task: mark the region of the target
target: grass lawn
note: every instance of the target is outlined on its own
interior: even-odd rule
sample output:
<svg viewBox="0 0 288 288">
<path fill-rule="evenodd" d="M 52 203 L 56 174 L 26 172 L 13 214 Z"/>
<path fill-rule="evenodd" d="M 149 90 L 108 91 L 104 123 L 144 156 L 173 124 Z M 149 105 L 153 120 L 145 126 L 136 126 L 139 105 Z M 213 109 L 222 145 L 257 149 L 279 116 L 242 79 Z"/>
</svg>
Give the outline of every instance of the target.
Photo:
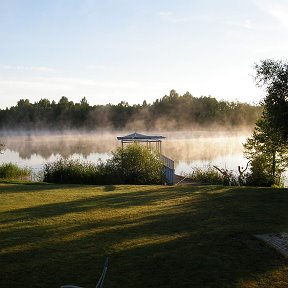
<svg viewBox="0 0 288 288">
<path fill-rule="evenodd" d="M 72 284 L 89 288 L 95 286 L 101 272 L 106 256 L 109 256 L 109 266 L 105 281 L 105 288 L 179 287 L 288 287 L 288 260 L 253 237 L 254 234 L 262 234 L 272 232 L 288 232 L 288 189 L 283 189 L 206 186 L 199 187 L 187 186 L 168 187 L 164 186 L 83 186 L 76 185 L 14 184 L 0 183 L 0 264 L 0 287 L 37 287 L 46 288 L 59 287 L 64 284 Z"/>
</svg>

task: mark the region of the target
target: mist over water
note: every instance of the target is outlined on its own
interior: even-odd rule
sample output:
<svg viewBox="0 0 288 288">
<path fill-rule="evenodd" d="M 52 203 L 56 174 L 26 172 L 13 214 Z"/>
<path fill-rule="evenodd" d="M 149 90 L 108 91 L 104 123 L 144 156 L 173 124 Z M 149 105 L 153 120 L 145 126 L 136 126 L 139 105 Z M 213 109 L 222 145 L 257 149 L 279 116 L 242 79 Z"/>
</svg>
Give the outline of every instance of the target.
<svg viewBox="0 0 288 288">
<path fill-rule="evenodd" d="M 14 135 L 2 136 L 1 140 L 5 145 L 4 154 L 0 155 L 0 162 L 11 162 L 16 163 L 21 166 L 28 166 L 34 169 L 41 169 L 44 163 L 53 161 L 58 157 L 71 157 L 83 159 L 89 161 L 96 162 L 100 159 L 104 161 L 110 157 L 112 151 L 121 146 L 121 143 L 117 140 L 116 136 L 123 136 L 131 133 L 131 131 L 112 132 L 82 133 L 67 131 L 66 133 L 60 134 L 55 133 L 51 134 L 45 133 L 41 133 L 25 135 Z M 243 147 L 242 145 L 251 134 L 251 130 L 229 131 L 216 131 L 198 130 L 196 131 L 187 131 L 146 133 L 141 131 L 140 133 L 150 135 L 161 135 L 166 137 L 162 143 L 162 154 L 170 158 L 175 161 L 175 169 L 177 174 L 190 173 L 195 166 L 200 167 L 210 164 L 217 165 L 222 168 L 237 170 L 238 165 L 245 166 L 247 162 L 243 157 Z"/>
</svg>

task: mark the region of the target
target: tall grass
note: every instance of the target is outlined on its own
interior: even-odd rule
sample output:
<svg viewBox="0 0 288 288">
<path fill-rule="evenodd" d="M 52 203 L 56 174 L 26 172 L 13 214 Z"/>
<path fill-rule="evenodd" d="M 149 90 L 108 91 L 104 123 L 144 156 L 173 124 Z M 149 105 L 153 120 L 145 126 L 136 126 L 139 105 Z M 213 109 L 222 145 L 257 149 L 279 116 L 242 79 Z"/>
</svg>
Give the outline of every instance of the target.
<svg viewBox="0 0 288 288">
<path fill-rule="evenodd" d="M 195 167 L 192 172 L 188 177 L 192 179 L 193 181 L 205 184 L 222 185 L 232 185 L 234 186 L 238 184 L 236 177 L 233 173 L 232 171 L 227 170 L 223 170 L 223 173 L 221 173 L 214 167 L 209 165 L 205 168 L 203 168 Z"/>
<path fill-rule="evenodd" d="M 24 167 L 25 168 L 20 167 L 17 165 L 10 162 L 8 163 L 4 163 L 0 165 L 0 178 L 9 179 L 20 179 L 25 180 L 32 177 L 31 176 L 32 171 L 30 168 Z"/>
<path fill-rule="evenodd" d="M 202 183 L 213 184 L 222 184 L 223 182 L 223 178 L 221 174 L 214 168 L 212 166 L 208 166 L 207 168 L 194 167 L 192 172 L 189 176 L 193 181 Z"/>
<path fill-rule="evenodd" d="M 99 165 L 89 162 L 82 161 L 78 159 L 66 158 L 60 158 L 55 161 L 50 163 L 46 163 L 43 170 L 44 172 L 44 181 L 52 183 L 79 184 L 105 184 L 105 168 L 102 163 L 98 164 Z"/>
<path fill-rule="evenodd" d="M 52 183 L 79 184 L 94 184 L 99 185 L 122 184 L 137 184 L 141 185 L 152 184 L 163 184 L 165 183 L 163 168 L 163 164 L 158 155 L 157 155 L 141 145 L 133 144 L 122 149 L 120 148 L 112 153 L 112 158 L 105 163 L 101 162 L 96 164 L 71 158 L 60 158 L 51 163 L 46 163 L 44 166 L 44 181 Z"/>
</svg>

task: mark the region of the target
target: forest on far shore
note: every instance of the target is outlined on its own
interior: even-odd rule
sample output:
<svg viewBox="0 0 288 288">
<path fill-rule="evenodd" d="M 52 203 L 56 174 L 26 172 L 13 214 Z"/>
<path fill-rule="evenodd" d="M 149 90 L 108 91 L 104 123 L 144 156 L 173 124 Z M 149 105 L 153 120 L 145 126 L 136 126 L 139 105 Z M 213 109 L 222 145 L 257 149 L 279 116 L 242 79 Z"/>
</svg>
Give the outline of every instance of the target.
<svg viewBox="0 0 288 288">
<path fill-rule="evenodd" d="M 79 103 L 75 103 L 64 96 L 58 102 L 42 99 L 38 102 L 32 103 L 27 99 L 22 99 L 18 101 L 16 106 L 0 110 L 0 130 L 53 130 L 77 129 L 82 130 L 115 129 L 150 130 L 169 129 L 167 130 L 185 129 L 193 127 L 202 127 L 216 126 L 233 128 L 237 128 L 247 126 L 252 128 L 264 109 L 259 105 L 254 105 L 233 101 L 231 102 L 223 100 L 219 101 L 213 97 L 209 96 L 194 97 L 188 92 L 180 96 L 175 90 L 171 90 L 169 95 L 166 95 L 150 104 L 145 101 L 141 104 L 131 105 L 123 101 L 118 104 L 97 105 L 91 106 L 84 97 Z"/>
</svg>

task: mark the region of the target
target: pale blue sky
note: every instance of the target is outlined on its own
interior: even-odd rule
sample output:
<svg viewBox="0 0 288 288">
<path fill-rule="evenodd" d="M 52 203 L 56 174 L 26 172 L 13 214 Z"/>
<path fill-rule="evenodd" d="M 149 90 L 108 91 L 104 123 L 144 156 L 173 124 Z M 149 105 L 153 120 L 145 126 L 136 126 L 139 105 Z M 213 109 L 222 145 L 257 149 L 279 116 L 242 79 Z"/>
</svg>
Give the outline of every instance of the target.
<svg viewBox="0 0 288 288">
<path fill-rule="evenodd" d="M 182 94 L 188 91 L 195 96 L 210 95 L 220 99 L 248 102 L 257 102 L 263 94 L 255 85 L 252 78 L 254 63 L 267 58 L 287 60 L 288 47 L 288 0 L 128 0 L 0 0 L 0 109 L 15 105 L 19 99 L 28 98 L 31 102 L 38 101 L 42 98 L 58 101 L 63 95 L 78 103 L 84 95 L 90 104 L 118 103 L 123 100 L 131 104 L 140 103 L 145 99 L 150 103 L 174 89 Z"/>
</svg>

